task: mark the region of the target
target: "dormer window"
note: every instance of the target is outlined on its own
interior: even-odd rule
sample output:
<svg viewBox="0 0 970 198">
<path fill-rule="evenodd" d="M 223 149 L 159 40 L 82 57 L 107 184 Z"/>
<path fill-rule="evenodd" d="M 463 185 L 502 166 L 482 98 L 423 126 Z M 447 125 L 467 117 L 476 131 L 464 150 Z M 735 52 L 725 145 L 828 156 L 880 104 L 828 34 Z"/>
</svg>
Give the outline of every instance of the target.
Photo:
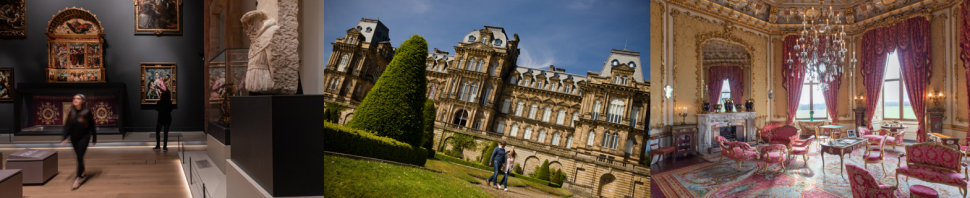
<svg viewBox="0 0 970 198">
<path fill-rule="evenodd" d="M 467 42 L 474 42 L 476 39 L 476 37 L 472 35 L 471 34 L 468 38 Z"/>
<path fill-rule="evenodd" d="M 373 30 L 372 29 L 371 27 L 367 27 L 365 32 L 368 33 L 369 33 Z"/>
<path fill-rule="evenodd" d="M 500 39 L 495 39 L 494 41 L 494 45 L 497 46 L 498 46 L 502 45 L 502 40 Z"/>
<path fill-rule="evenodd" d="M 612 59 L 611 66 L 616 66 L 620 63 L 619 62 L 617 59 L 614 59 L 613 61 Z"/>
<path fill-rule="evenodd" d="M 361 32 L 362 28 L 361 26 L 357 26 L 356 28 L 359 32 L 360 30 Z"/>
<path fill-rule="evenodd" d="M 635 69 L 636 67 L 636 63 L 635 63 L 632 61 L 631 60 L 628 64 L 629 67 L 630 65 L 630 67 Z"/>
</svg>

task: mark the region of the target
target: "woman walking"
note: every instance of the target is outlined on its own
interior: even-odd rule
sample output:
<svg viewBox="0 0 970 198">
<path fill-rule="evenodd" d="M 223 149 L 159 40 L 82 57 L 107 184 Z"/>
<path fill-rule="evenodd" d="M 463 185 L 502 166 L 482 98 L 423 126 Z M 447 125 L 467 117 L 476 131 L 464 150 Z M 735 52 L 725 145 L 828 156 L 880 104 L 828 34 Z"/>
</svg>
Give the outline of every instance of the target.
<svg viewBox="0 0 970 198">
<path fill-rule="evenodd" d="M 85 153 L 89 142 L 96 146 L 97 138 L 93 115 L 86 106 L 86 97 L 82 94 L 75 94 L 72 103 L 74 108 L 70 112 L 67 120 L 65 120 L 63 139 L 60 146 L 66 146 L 69 137 L 77 157 L 77 169 L 76 178 L 71 190 L 74 190 L 80 187 L 81 179 L 86 176 L 84 173 L 85 169 L 83 159 Z"/>
<path fill-rule="evenodd" d="M 161 145 L 163 151 L 168 151 L 167 147 L 168 135 L 170 126 L 172 119 L 171 112 L 173 108 L 171 97 L 171 92 L 163 87 L 164 90 L 162 91 L 160 99 L 156 105 L 156 110 L 158 114 L 156 129 L 156 147 L 153 148 L 153 150 L 159 150 Z M 161 131 L 164 126 L 164 144 L 160 143 L 161 139 L 159 136 Z"/>
<path fill-rule="evenodd" d="M 507 186 L 508 179 L 509 175 L 509 173 L 513 167 L 514 160 L 516 155 L 514 148 L 512 148 L 507 156 L 507 158 L 505 164 L 505 176 L 502 180 L 501 183 L 504 187 L 504 191 L 508 191 Z"/>
</svg>

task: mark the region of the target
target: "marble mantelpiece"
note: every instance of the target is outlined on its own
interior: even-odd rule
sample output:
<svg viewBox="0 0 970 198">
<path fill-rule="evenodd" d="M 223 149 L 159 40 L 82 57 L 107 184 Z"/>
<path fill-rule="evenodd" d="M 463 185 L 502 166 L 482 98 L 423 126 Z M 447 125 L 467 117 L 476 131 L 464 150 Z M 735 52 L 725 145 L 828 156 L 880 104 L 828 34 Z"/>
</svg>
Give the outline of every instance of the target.
<svg viewBox="0 0 970 198">
<path fill-rule="evenodd" d="M 720 113 L 698 114 L 698 146 L 697 150 L 704 155 L 709 155 L 715 139 L 719 132 L 713 130 L 719 126 L 723 126 L 726 123 L 733 123 L 744 122 L 744 133 L 737 136 L 738 140 L 746 142 L 756 140 L 756 128 L 754 124 L 756 112 L 733 112 L 731 113 Z"/>
</svg>

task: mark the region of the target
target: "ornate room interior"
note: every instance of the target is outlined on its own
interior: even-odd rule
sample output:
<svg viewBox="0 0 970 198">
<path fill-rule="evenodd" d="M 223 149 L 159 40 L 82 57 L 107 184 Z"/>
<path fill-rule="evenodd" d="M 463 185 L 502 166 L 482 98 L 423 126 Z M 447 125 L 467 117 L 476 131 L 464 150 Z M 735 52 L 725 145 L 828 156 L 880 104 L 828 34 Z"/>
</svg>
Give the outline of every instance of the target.
<svg viewBox="0 0 970 198">
<path fill-rule="evenodd" d="M 651 192 L 657 197 L 967 197 L 968 131 L 970 113 L 968 87 L 970 80 L 970 1 L 954 0 L 651 0 L 650 71 L 652 94 L 650 117 Z"/>
</svg>

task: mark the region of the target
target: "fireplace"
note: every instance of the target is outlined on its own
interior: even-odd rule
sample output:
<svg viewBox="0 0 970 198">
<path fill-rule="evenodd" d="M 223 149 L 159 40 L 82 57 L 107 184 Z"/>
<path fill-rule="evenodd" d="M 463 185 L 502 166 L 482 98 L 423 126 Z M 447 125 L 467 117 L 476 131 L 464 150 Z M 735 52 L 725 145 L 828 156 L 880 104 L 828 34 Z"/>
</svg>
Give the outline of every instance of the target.
<svg viewBox="0 0 970 198">
<path fill-rule="evenodd" d="M 698 150 L 703 155 L 707 155 L 720 150 L 715 138 L 718 136 L 724 136 L 727 140 L 743 142 L 753 142 L 757 140 L 755 136 L 756 129 L 754 125 L 755 112 L 739 112 L 735 113 L 720 113 L 698 114 Z"/>
</svg>

